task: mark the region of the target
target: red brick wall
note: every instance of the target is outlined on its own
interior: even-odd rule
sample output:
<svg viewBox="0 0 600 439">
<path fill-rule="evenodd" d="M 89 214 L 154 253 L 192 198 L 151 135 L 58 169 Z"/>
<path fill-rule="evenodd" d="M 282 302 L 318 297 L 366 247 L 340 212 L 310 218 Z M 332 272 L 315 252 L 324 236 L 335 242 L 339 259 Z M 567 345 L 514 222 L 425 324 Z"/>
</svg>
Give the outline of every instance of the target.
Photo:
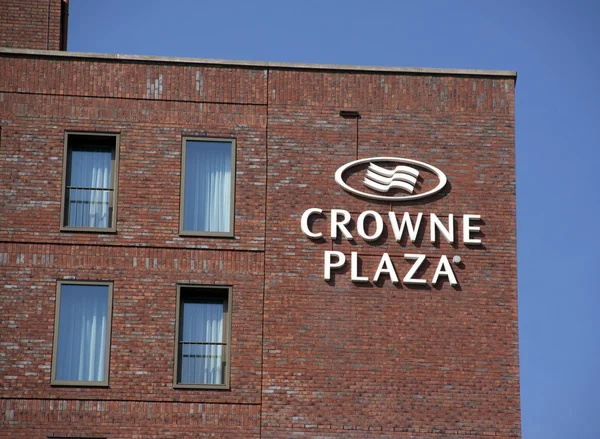
<svg viewBox="0 0 600 439">
<path fill-rule="evenodd" d="M 61 4 L 63 0 L 3 0 L 0 4 L 0 47 L 52 50 L 67 49 L 61 47 Z M 64 2 L 67 6 L 68 13 L 68 2 Z"/>
<path fill-rule="evenodd" d="M 0 429 L 16 437 L 40 438 L 65 435 L 110 437 L 335 438 L 437 438 L 520 437 L 517 319 L 514 166 L 514 79 L 416 74 L 330 71 L 96 60 L 0 55 L 0 191 L 0 275 L 3 280 L 0 356 Z M 114 280 L 113 314 L 109 388 L 50 387 L 56 283 L 59 279 Z M 176 283 L 233 285 L 231 389 L 226 391 L 172 389 Z M 72 130 L 121 133 L 117 234 L 59 232 L 64 132 Z M 179 237 L 178 230 L 182 135 L 237 138 L 235 238 Z M 427 237 L 417 243 L 310 240 L 300 231 L 300 215 L 309 207 L 348 209 L 355 216 L 365 210 L 455 214 L 459 233 L 463 213 L 481 214 L 484 246 L 430 244 Z M 450 181 L 442 195 L 415 203 L 368 202 L 345 193 L 333 180 L 335 169 L 353 159 L 388 155 L 422 160 L 443 169 Z M 352 284 L 347 270 L 338 271 L 330 283 L 322 280 L 324 250 L 359 251 L 365 273 L 371 275 L 383 251 L 391 253 L 399 273 L 407 272 L 403 253 L 426 253 L 433 265 L 443 255 L 460 255 L 464 264 L 454 267 L 459 283 L 417 288 L 385 281 L 378 284 Z M 340 118 L 340 109 L 359 110 L 360 120 Z M 424 274 L 430 279 L 435 266 Z"/>
<path fill-rule="evenodd" d="M 513 80 L 413 75 L 276 71 L 270 74 L 270 88 L 278 92 L 269 104 L 269 131 L 265 313 L 265 344 L 263 398 L 263 438 L 459 437 L 520 436 L 515 239 Z M 398 244 L 391 236 L 369 244 L 357 237 L 356 241 L 309 240 L 299 231 L 300 214 L 310 207 L 347 209 L 355 219 L 362 211 L 373 209 L 386 216 L 388 212 L 455 214 L 459 232 L 463 213 L 482 214 L 484 246 L 467 246 L 460 242 L 431 244 L 427 235 L 416 244 Z M 333 175 L 338 167 L 355 159 L 381 156 L 403 157 L 424 161 L 442 169 L 450 179 L 444 195 L 410 203 L 375 202 L 348 195 L 334 182 Z M 352 284 L 348 268 L 326 283 L 322 276 L 324 250 L 341 250 L 349 260 L 351 250 L 360 253 L 363 274 L 372 278 L 383 252 L 390 253 L 399 273 L 405 274 L 411 265 L 402 258 L 405 253 L 426 253 L 432 264 L 422 276 L 430 280 L 441 255 L 462 256 L 463 268 L 454 268 L 460 284 L 417 287 L 391 283 L 388 276 L 382 284 Z M 359 110 L 359 121 L 340 118 L 339 109 Z M 327 222 L 320 220 L 315 228 L 327 234 Z"/>
<path fill-rule="evenodd" d="M 3 91 L 3 136 L 6 140 L 9 164 L 3 169 L 11 183 L 2 220 L 8 227 L 0 231 L 0 237 L 9 237 L 13 241 L 53 242 L 63 244 L 137 245 L 182 248 L 204 247 L 256 251 L 264 249 L 264 202 L 266 171 L 266 106 L 259 103 L 265 103 L 265 70 L 91 62 L 40 59 L 34 62 L 31 58 L 2 58 L 0 66 L 0 86 Z M 63 152 L 65 131 L 99 131 L 120 133 L 118 233 L 102 235 L 59 232 Z M 235 137 L 238 143 L 235 239 L 211 239 L 179 236 L 179 206 L 182 136 L 208 136 L 215 137 Z M 38 176 L 39 166 L 43 166 L 43 179 Z"/>
</svg>

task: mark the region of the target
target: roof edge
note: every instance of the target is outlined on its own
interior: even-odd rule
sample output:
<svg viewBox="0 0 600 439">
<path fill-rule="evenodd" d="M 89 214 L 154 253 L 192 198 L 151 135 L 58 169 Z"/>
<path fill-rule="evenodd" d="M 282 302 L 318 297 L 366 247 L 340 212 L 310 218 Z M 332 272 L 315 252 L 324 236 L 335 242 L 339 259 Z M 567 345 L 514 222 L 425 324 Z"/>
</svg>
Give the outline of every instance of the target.
<svg viewBox="0 0 600 439">
<path fill-rule="evenodd" d="M 326 64 L 294 63 L 288 62 L 271 62 L 213 59 L 177 57 L 132 55 L 122 54 L 103 54 L 95 53 L 13 48 L 0 48 L 0 54 L 8 54 L 26 56 L 38 56 L 54 58 L 66 58 L 111 61 L 152 62 L 182 64 L 215 65 L 237 67 L 312 70 L 326 70 L 393 73 L 426 74 L 443 75 L 509 77 L 517 79 L 517 72 L 510 70 L 490 70 L 468 69 L 397 67 Z"/>
</svg>

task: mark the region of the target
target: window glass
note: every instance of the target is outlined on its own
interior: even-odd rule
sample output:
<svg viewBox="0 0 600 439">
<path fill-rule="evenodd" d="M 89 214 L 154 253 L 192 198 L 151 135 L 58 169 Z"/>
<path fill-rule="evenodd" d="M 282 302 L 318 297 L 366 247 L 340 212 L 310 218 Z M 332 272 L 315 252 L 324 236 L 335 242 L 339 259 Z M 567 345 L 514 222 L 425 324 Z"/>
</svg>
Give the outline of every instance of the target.
<svg viewBox="0 0 600 439">
<path fill-rule="evenodd" d="M 107 382 L 107 359 L 109 344 L 110 316 L 110 284 L 100 285 L 61 283 L 59 286 L 55 358 L 54 371 L 54 382 L 78 382 L 102 383 Z"/>
<path fill-rule="evenodd" d="M 182 357 L 180 382 L 191 384 L 223 384 L 223 345 L 223 303 L 214 303 L 206 302 L 202 303 L 190 302 L 183 302 L 183 320 L 181 341 Z"/>
<path fill-rule="evenodd" d="M 112 150 L 92 149 L 69 149 L 69 171 L 67 179 L 67 225 L 77 227 L 91 227 L 106 228 L 111 227 L 111 207 L 109 202 L 111 193 L 111 166 L 113 155 Z"/>
<path fill-rule="evenodd" d="M 185 152 L 183 206 L 183 232 L 202 232 L 228 234 L 232 232 L 232 206 L 233 202 L 232 173 L 232 158 L 233 152 L 232 141 L 210 141 L 185 139 Z"/>
</svg>

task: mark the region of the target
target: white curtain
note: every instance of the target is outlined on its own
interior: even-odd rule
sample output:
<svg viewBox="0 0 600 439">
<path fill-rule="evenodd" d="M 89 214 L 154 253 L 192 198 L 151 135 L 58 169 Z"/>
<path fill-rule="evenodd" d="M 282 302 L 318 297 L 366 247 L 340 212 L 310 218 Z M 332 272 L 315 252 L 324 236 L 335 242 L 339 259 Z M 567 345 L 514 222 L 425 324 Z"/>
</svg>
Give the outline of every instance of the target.
<svg viewBox="0 0 600 439">
<path fill-rule="evenodd" d="M 181 372 L 180 383 L 187 384 L 223 384 L 223 346 L 219 343 L 223 343 L 223 303 L 208 303 L 183 302 L 183 324 L 181 338 L 181 344 L 182 354 L 180 358 L 181 364 L 180 368 Z"/>
<path fill-rule="evenodd" d="M 110 202 L 111 194 L 109 190 L 111 186 L 111 170 L 112 152 L 108 150 L 78 149 L 72 149 L 70 159 L 70 178 L 67 185 L 69 203 L 68 224 L 70 226 L 106 228 L 111 226 Z"/>
<path fill-rule="evenodd" d="M 184 230 L 191 231 L 224 232 L 230 232 L 231 186 L 231 142 L 216 142 L 194 141 L 187 140 L 186 145 L 184 208 Z"/>
<path fill-rule="evenodd" d="M 86 381 L 105 381 L 105 364 L 107 347 L 106 343 L 108 307 L 108 286 L 94 285 L 78 285 L 62 284 L 61 289 L 58 329 L 58 343 L 56 365 L 56 380 Z"/>
</svg>

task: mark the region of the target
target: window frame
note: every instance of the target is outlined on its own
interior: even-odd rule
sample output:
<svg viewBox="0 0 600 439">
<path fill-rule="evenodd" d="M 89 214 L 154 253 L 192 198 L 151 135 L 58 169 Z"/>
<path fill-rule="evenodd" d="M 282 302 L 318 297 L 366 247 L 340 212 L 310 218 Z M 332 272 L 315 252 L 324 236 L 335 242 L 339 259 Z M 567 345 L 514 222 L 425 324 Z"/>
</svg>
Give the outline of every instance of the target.
<svg viewBox="0 0 600 439">
<path fill-rule="evenodd" d="M 232 286 L 222 285 L 207 285 L 185 284 L 178 284 L 177 289 L 175 331 L 174 356 L 174 363 L 173 386 L 178 389 L 195 389 L 218 390 L 230 390 L 231 352 L 232 300 Z M 199 293 L 198 299 L 213 299 L 218 298 L 227 302 L 224 308 L 223 319 L 223 359 L 224 363 L 223 370 L 223 384 L 188 384 L 179 382 L 180 374 L 179 364 L 180 346 L 180 330 L 182 326 L 182 290 L 192 290 L 194 289 L 201 291 L 204 290 L 208 292 L 203 296 Z"/>
<path fill-rule="evenodd" d="M 179 235 L 184 236 L 193 236 L 216 237 L 230 238 L 234 237 L 235 201 L 236 162 L 236 156 L 237 142 L 235 138 L 215 137 L 182 136 L 181 172 L 180 191 L 179 228 Z M 229 228 L 229 232 L 204 231 L 184 230 L 184 223 L 185 193 L 187 143 L 189 141 L 230 143 L 231 147 L 231 164 L 230 183 L 231 191 Z"/>
<path fill-rule="evenodd" d="M 117 232 L 117 215 L 118 193 L 120 133 L 93 132 L 71 131 L 66 131 L 64 137 L 63 166 L 61 198 L 60 223 L 60 231 L 69 232 L 113 233 Z M 67 225 L 66 216 L 67 209 L 66 202 L 66 190 L 69 156 L 69 136 L 109 137 L 114 138 L 114 157 L 111 161 L 112 173 L 112 213 L 110 219 L 111 227 L 93 227 L 71 226 Z"/>
<path fill-rule="evenodd" d="M 57 280 L 57 286 L 55 306 L 54 333 L 52 355 L 51 380 L 51 385 L 56 386 L 98 387 L 109 387 L 111 340 L 112 326 L 113 290 L 113 281 L 93 281 L 63 280 Z M 58 338 L 59 332 L 61 296 L 62 292 L 62 285 L 78 285 L 101 286 L 108 286 L 106 334 L 106 346 L 104 370 L 105 370 L 105 376 L 103 381 L 63 380 L 56 379 L 56 370 L 58 359 Z"/>
</svg>

